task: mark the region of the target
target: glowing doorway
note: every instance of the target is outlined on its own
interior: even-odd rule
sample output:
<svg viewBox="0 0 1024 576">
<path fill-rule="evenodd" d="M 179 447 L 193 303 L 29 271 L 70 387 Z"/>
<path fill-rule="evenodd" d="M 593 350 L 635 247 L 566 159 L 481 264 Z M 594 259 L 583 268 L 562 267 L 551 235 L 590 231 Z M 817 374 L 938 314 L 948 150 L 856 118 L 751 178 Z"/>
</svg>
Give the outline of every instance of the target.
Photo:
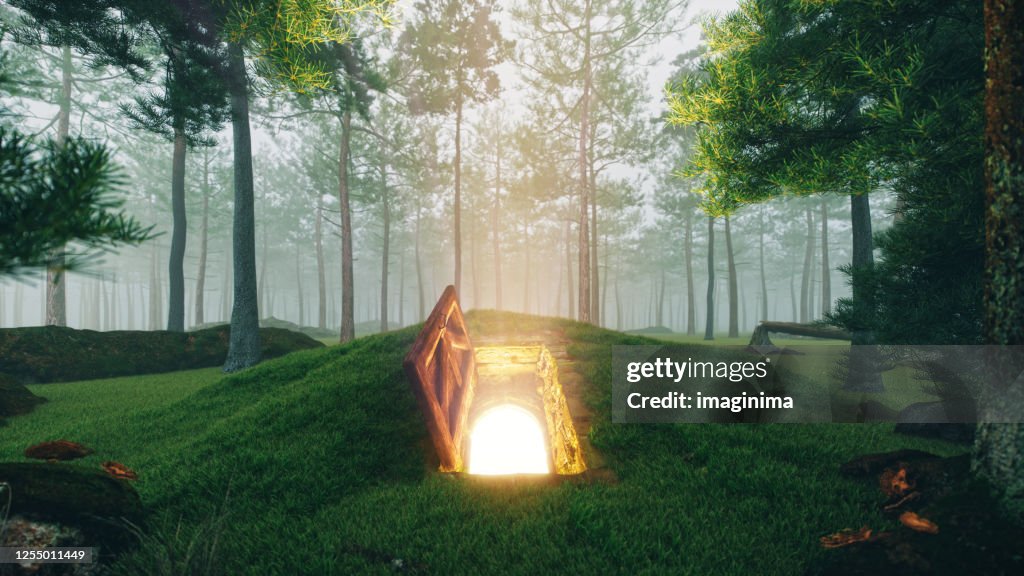
<svg viewBox="0 0 1024 576">
<path fill-rule="evenodd" d="M 545 474 L 550 472 L 549 458 L 540 421 L 526 410 L 512 404 L 504 404 L 488 410 L 479 416 L 470 434 L 470 440 L 468 461 L 470 474 L 489 475 L 518 474 Z"/>
</svg>

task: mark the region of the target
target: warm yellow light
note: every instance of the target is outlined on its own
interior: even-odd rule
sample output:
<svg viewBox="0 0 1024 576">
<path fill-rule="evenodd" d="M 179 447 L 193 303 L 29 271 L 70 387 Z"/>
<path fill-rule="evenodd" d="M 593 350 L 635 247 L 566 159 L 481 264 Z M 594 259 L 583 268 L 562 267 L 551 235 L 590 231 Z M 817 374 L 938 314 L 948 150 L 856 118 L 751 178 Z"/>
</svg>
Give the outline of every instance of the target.
<svg viewBox="0 0 1024 576">
<path fill-rule="evenodd" d="M 488 410 L 479 417 L 470 435 L 469 458 L 469 473 L 484 475 L 519 474 L 543 474 L 549 472 L 549 460 L 544 440 L 544 433 L 538 420 L 527 411 L 514 405 L 506 404 Z"/>
</svg>

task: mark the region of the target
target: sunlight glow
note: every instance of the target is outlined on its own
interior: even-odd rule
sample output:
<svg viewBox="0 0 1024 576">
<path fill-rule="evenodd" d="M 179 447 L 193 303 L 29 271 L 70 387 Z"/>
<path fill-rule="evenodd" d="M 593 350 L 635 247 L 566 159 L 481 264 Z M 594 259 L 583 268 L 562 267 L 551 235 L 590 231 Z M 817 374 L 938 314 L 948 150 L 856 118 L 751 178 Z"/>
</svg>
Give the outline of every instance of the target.
<svg viewBox="0 0 1024 576">
<path fill-rule="evenodd" d="M 544 474 L 550 471 L 543 431 L 537 419 L 526 410 L 510 404 L 505 404 L 486 411 L 478 418 L 470 436 L 470 447 L 468 461 L 470 474 L 489 475 L 514 474 Z"/>
</svg>

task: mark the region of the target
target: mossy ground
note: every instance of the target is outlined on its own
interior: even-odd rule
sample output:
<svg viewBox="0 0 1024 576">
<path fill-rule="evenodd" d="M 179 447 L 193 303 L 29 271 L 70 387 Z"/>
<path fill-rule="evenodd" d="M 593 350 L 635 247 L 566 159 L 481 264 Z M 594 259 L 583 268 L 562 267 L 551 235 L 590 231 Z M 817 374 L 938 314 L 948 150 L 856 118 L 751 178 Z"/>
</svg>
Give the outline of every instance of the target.
<svg viewBox="0 0 1024 576">
<path fill-rule="evenodd" d="M 0 460 L 21 460 L 26 445 L 62 436 L 97 449 L 88 459 L 121 461 L 139 473 L 138 489 L 150 513 L 147 544 L 114 567 L 119 574 L 155 574 L 180 523 L 179 541 L 195 535 L 209 546 L 211 531 L 219 533 L 213 566 L 231 575 L 396 573 L 465 574 L 799 574 L 822 563 L 829 552 L 819 547 L 818 536 L 847 527 L 892 525 L 878 510 L 876 488 L 839 476 L 838 465 L 860 454 L 912 447 L 950 455 L 964 449 L 950 444 L 893 435 L 891 425 L 624 425 L 611 423 L 611 345 L 653 343 L 649 340 L 559 320 L 480 311 L 467 316 L 472 335 L 549 330 L 565 333 L 574 369 L 591 384 L 586 397 L 595 415 L 589 439 L 619 480 L 611 483 L 483 483 L 433 472 L 426 430 L 400 365 L 419 327 L 363 338 L 347 345 L 297 352 L 226 378 L 207 370 L 60 385 L 32 386 L 50 401 L 31 414 L 11 419 L 0 437 Z"/>
</svg>

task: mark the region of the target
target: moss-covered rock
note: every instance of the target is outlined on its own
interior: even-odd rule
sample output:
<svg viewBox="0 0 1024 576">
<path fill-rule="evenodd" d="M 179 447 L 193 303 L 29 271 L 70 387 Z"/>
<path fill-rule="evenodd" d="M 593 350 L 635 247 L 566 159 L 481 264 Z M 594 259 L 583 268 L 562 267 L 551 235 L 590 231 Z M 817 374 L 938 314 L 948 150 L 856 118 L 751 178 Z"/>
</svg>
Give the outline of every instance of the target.
<svg viewBox="0 0 1024 576">
<path fill-rule="evenodd" d="M 230 331 L 229 325 L 184 333 L 161 331 L 122 331 L 100 332 L 53 326 L 0 329 L 0 371 L 19 383 L 47 383 L 165 372 L 223 365 L 227 353 Z M 321 347 L 322 343 L 302 334 L 281 329 L 263 328 L 260 332 L 263 359 L 272 358 L 298 350 Z"/>
<path fill-rule="evenodd" d="M 0 423 L 4 417 L 13 416 L 27 413 L 32 411 L 36 405 L 46 402 L 46 398 L 41 397 L 31 392 L 22 384 L 4 374 L 0 374 Z"/>
<path fill-rule="evenodd" d="M 128 482 L 113 478 L 101 470 L 68 464 L 20 463 L 0 463 L 0 481 L 8 484 L 11 497 L 9 514 L 28 518 L 56 522 L 78 528 L 88 535 L 90 541 L 103 546 L 118 549 L 130 543 L 132 539 L 128 529 L 129 523 L 139 526 L 143 523 L 144 512 L 139 495 Z"/>
</svg>

